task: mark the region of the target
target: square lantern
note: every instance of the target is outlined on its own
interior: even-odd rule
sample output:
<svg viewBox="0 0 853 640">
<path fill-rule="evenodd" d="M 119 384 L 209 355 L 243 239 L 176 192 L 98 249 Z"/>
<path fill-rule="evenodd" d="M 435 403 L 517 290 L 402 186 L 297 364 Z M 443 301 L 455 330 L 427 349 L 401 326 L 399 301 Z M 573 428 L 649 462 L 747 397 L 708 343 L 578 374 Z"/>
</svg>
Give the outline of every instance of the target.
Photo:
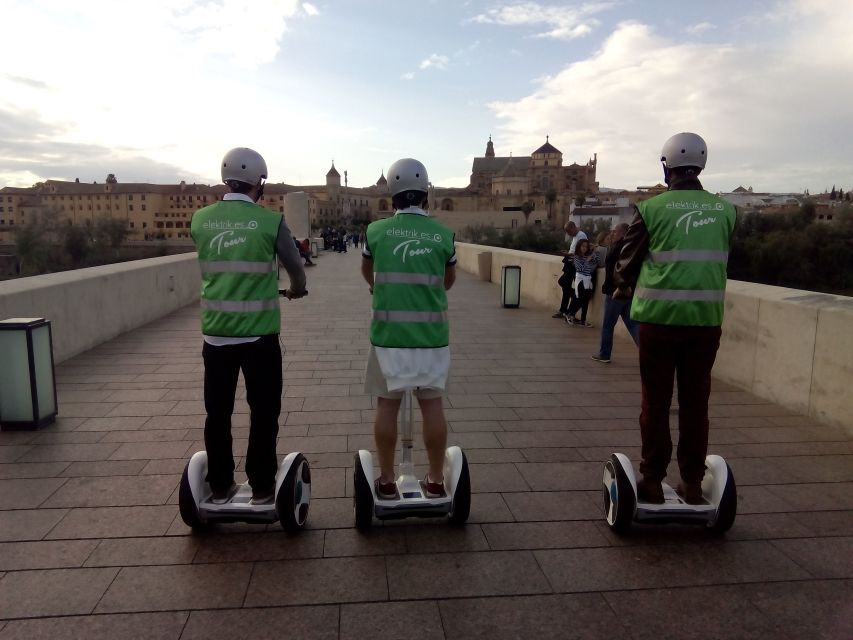
<svg viewBox="0 0 853 640">
<path fill-rule="evenodd" d="M 520 266 L 514 265 L 507 265 L 502 267 L 501 273 L 502 295 L 502 303 L 503 307 L 516 308 L 520 307 L 520 292 L 521 270 Z"/>
<path fill-rule="evenodd" d="M 0 408 L 0 430 L 35 429 L 53 422 L 57 414 L 57 405 L 52 346 L 51 322 L 41 318 L 14 318 L 0 321 Z"/>
</svg>

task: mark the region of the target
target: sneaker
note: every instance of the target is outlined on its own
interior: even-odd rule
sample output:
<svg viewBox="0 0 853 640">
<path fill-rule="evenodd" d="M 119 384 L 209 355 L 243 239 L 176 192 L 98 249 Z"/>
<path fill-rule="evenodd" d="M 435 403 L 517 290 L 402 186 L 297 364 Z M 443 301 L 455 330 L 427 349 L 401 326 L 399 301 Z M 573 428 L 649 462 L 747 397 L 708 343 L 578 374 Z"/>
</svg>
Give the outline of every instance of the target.
<svg viewBox="0 0 853 640">
<path fill-rule="evenodd" d="M 375 482 L 375 490 L 378 498 L 389 500 L 396 499 L 398 495 L 396 483 L 393 481 L 386 483 L 377 478 Z"/>
<path fill-rule="evenodd" d="M 430 480 L 429 473 L 427 473 L 423 481 L 421 482 L 421 486 L 427 498 L 439 498 L 445 496 L 444 486 L 443 482 L 437 483 Z"/>
<path fill-rule="evenodd" d="M 574 316 L 566 315 L 565 318 L 566 323 L 570 325 L 574 325 L 579 324 L 579 322 Z"/>
<path fill-rule="evenodd" d="M 565 314 L 563 312 L 559 312 L 559 311 L 550 316 L 553 318 L 564 318 Z"/>
<path fill-rule="evenodd" d="M 594 325 L 590 322 L 586 321 L 582 321 L 578 324 L 587 328 L 592 328 Z"/>
<path fill-rule="evenodd" d="M 637 497 L 639 502 L 655 504 L 663 504 L 665 501 L 661 482 L 647 478 L 644 478 L 637 482 Z"/>
<path fill-rule="evenodd" d="M 237 484 L 232 482 L 232 484 L 226 489 L 219 491 L 213 490 L 209 501 L 218 505 L 227 504 L 234 496 L 237 492 L 239 488 Z"/>
<path fill-rule="evenodd" d="M 700 483 L 691 483 L 681 482 L 676 489 L 676 493 L 683 499 L 685 503 L 692 505 L 698 505 L 705 504 L 706 502 L 703 495 L 702 488 Z"/>
<path fill-rule="evenodd" d="M 605 363 L 610 363 L 611 361 L 609 357 L 606 357 L 599 354 L 598 354 L 591 356 L 591 359 L 598 362 Z"/>
<path fill-rule="evenodd" d="M 275 495 L 275 483 L 263 489 L 257 490 L 253 488 L 252 497 L 250 503 L 252 505 L 264 505 L 274 503 Z"/>
</svg>

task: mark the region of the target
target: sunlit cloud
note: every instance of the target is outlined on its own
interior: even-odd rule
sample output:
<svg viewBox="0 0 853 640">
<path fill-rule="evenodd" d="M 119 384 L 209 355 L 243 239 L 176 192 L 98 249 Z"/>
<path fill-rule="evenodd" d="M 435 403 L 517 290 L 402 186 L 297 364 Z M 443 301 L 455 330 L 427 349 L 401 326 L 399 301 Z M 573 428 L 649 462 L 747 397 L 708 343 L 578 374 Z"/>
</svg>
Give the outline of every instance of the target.
<svg viewBox="0 0 853 640">
<path fill-rule="evenodd" d="M 546 30 L 535 33 L 535 37 L 561 39 L 569 40 L 587 35 L 601 23 L 593 15 L 611 8 L 614 2 L 593 2 L 572 6 L 548 6 L 534 2 L 517 2 L 492 9 L 471 18 L 470 22 L 514 27 L 523 26 L 544 26 Z"/>
<path fill-rule="evenodd" d="M 419 64 L 419 69 L 424 70 L 430 68 L 442 70 L 446 69 L 449 62 L 449 57 L 447 56 L 433 53 Z"/>
<path fill-rule="evenodd" d="M 713 189 L 730 189 L 742 182 L 761 188 L 785 189 L 826 182 L 829 167 L 839 179 L 853 175 L 853 152 L 841 132 L 853 131 L 853 117 L 847 106 L 853 102 L 853 85 L 836 80 L 853 76 L 853 61 L 846 39 L 827 37 L 845 20 L 833 10 L 820 14 L 812 13 L 808 29 L 801 28 L 802 36 L 786 40 L 785 47 L 773 48 L 723 42 L 685 42 L 660 35 L 647 25 L 632 22 L 620 25 L 593 57 L 571 64 L 539 85 L 530 95 L 514 101 L 493 102 L 490 107 L 501 122 L 501 145 L 524 149 L 534 148 L 547 135 L 570 158 L 579 160 L 595 151 L 599 153 L 599 182 L 604 186 L 631 188 L 661 180 L 658 160 L 661 143 L 674 132 L 685 130 L 699 132 L 709 143 L 709 164 L 704 176 Z M 819 55 L 809 55 L 819 38 L 826 50 Z M 829 85 L 834 87 L 831 99 L 818 99 Z M 791 147 L 796 139 L 797 152 L 792 158 Z"/>
<path fill-rule="evenodd" d="M 316 6 L 310 3 L 305 2 L 302 4 L 302 8 L 305 13 L 310 16 L 315 16 L 319 15 L 319 11 Z"/>
<path fill-rule="evenodd" d="M 696 24 L 688 26 L 686 30 L 689 34 L 697 35 L 717 28 L 713 23 L 707 22 L 701 22 Z"/>
</svg>

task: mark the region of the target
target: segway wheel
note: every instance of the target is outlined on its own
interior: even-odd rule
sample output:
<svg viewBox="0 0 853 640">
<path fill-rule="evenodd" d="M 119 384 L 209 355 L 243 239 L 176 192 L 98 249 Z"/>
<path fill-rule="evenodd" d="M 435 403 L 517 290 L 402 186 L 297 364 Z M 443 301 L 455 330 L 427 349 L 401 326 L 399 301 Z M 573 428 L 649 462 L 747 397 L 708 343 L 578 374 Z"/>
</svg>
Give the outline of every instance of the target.
<svg viewBox="0 0 853 640">
<path fill-rule="evenodd" d="M 471 497 L 471 488 L 469 470 L 466 456 L 463 450 L 462 455 L 462 465 L 459 480 L 455 489 L 451 505 L 451 509 L 448 515 L 449 522 L 454 525 L 464 525 L 470 515 Z"/>
<path fill-rule="evenodd" d="M 302 454 L 297 454 L 288 471 L 276 496 L 276 509 L 282 529 L 292 532 L 299 531 L 304 527 L 308 515 L 311 493 L 311 476 L 309 463 Z"/>
<path fill-rule="evenodd" d="M 727 477 L 725 486 L 718 507 L 716 520 L 708 527 L 713 533 L 720 534 L 724 533 L 732 527 L 736 516 L 737 508 L 737 496 L 735 480 L 731 469 L 726 462 Z"/>
<path fill-rule="evenodd" d="M 356 526 L 359 531 L 367 531 L 371 529 L 373 523 L 374 505 L 373 493 L 369 481 L 364 472 L 361 462 L 360 455 L 356 453 L 354 459 L 354 504 L 355 520 Z"/>
<path fill-rule="evenodd" d="M 188 526 L 195 529 L 201 528 L 204 524 L 200 517 L 197 504 L 191 490 L 188 474 L 189 466 L 188 462 L 183 472 L 180 484 L 179 495 L 179 509 L 182 520 Z"/>
<path fill-rule="evenodd" d="M 605 462 L 603 479 L 604 487 L 604 511 L 606 520 L 611 529 L 618 533 L 624 533 L 629 529 L 633 518 L 636 498 L 630 482 L 618 458 L 613 454 L 610 459 Z"/>
</svg>

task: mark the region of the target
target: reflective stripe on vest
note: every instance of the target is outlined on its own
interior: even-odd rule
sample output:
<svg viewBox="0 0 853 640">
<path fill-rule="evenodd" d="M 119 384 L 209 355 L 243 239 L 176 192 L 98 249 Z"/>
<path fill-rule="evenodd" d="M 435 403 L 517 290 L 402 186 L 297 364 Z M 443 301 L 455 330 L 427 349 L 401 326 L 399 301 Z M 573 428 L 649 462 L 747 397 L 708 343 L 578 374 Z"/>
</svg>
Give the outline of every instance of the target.
<svg viewBox="0 0 853 640">
<path fill-rule="evenodd" d="M 208 261 L 200 263 L 202 273 L 270 273 L 277 271 L 277 265 L 273 262 L 233 261 Z"/>
<path fill-rule="evenodd" d="M 408 284 L 432 286 L 443 286 L 445 277 L 436 275 L 420 273 L 394 272 L 381 272 L 374 274 L 374 284 Z"/>
<path fill-rule="evenodd" d="M 638 287 L 635 291 L 636 297 L 654 300 L 680 301 L 703 302 L 722 302 L 725 298 L 725 290 L 686 290 L 664 289 L 655 289 L 644 287 Z"/>
<path fill-rule="evenodd" d="M 692 262 L 714 262 L 727 263 L 728 255 L 728 251 L 706 250 L 690 250 L 683 249 L 677 250 L 651 252 L 648 254 L 651 261 L 657 263 Z"/>
<path fill-rule="evenodd" d="M 446 312 L 430 312 L 373 310 L 373 320 L 383 322 L 410 322 L 433 323 L 444 323 L 448 321 L 448 316 Z"/>
<path fill-rule="evenodd" d="M 244 301 L 222 300 L 212 300 L 201 298 L 201 308 L 207 310 L 238 313 L 251 313 L 274 310 L 279 308 L 279 304 L 278 300 L 262 300 Z"/>
</svg>

